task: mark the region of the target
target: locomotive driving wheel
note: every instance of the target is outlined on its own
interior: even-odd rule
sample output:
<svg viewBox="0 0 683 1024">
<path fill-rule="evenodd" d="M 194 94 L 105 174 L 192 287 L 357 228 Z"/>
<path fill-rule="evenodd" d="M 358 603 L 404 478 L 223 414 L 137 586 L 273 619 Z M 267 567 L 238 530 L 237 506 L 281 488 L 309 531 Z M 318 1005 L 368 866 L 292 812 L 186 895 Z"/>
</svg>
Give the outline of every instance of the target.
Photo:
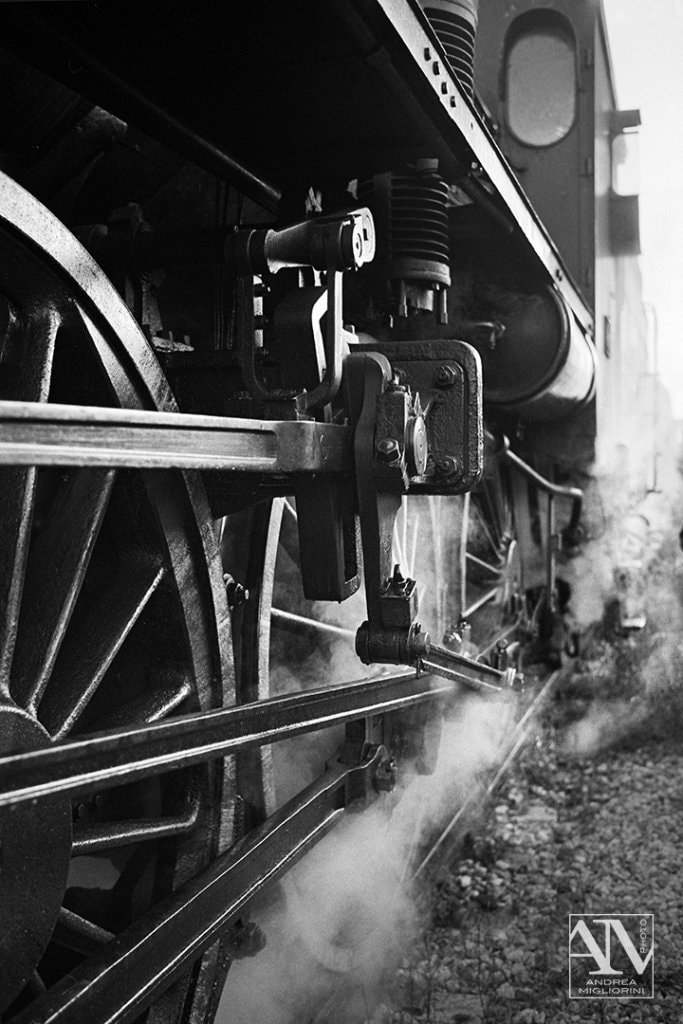
<svg viewBox="0 0 683 1024">
<path fill-rule="evenodd" d="M 215 534 L 201 483 L 196 475 L 161 469 L 144 471 L 45 466 L 0 467 L 0 754 L 18 753 L 84 734 L 233 703 L 234 685 L 229 617 Z M 113 938 L 230 843 L 233 815 L 230 761 L 212 763 L 107 789 L 77 804 L 64 796 L 0 814 L 0 836 L 3 853 L 0 950 L 0 1010 L 3 1021 L 49 1019 L 50 989 L 94 955 L 105 958 Z M 151 349 L 112 285 L 64 226 L 17 184 L 3 176 L 0 181 L 0 399 L 173 410 L 174 400 Z M 216 944 L 139 1018 L 144 1002 L 123 1014 L 102 1005 L 102 1020 L 194 1021 L 213 1019 L 213 997 L 224 958 Z"/>
<path fill-rule="evenodd" d="M 482 481 L 472 493 L 464 496 L 460 546 L 459 597 L 460 619 L 471 625 L 471 638 L 480 657 L 488 656 L 497 646 L 512 638 L 524 620 L 525 608 L 523 574 L 509 477 L 498 453 L 487 460 Z"/>
<path fill-rule="evenodd" d="M 235 997 L 238 1023 L 267 1014 L 271 996 L 268 977 L 281 978 L 286 969 L 307 979 L 303 989 L 314 991 L 311 1005 L 357 999 L 365 971 L 371 971 L 374 950 L 388 948 L 410 888 L 412 870 L 420 847 L 419 814 L 408 826 L 399 785 L 393 794 L 383 794 L 361 828 L 354 814 L 312 853 L 288 875 L 280 892 L 254 912 L 270 941 L 258 959 L 239 965 L 223 1004 L 227 1013 Z M 290 498 L 278 498 L 225 519 L 223 546 L 224 568 L 249 597 L 233 611 L 239 689 L 253 701 L 285 691 L 339 684 L 397 668 L 390 666 L 362 666 L 354 651 L 355 630 L 367 615 L 363 589 L 340 605 L 306 600 L 301 585 L 296 503 Z M 472 604 L 479 594 L 477 578 L 463 581 L 460 575 L 466 552 L 485 554 L 479 542 L 479 509 L 461 497 L 405 496 L 393 527 L 392 554 L 406 575 L 418 579 L 420 623 L 440 644 L 443 633 L 459 616 L 464 589 Z M 334 763 L 345 737 L 340 726 L 243 752 L 237 756 L 238 787 L 251 828 Z M 486 637 L 499 637 L 511 625 L 512 589 L 516 584 L 513 541 L 496 534 L 499 542 L 486 553 L 492 569 L 486 576 L 485 624 L 473 610 L 474 626 L 486 625 Z M 404 781 L 409 782 L 417 764 L 416 733 L 426 732 L 418 772 L 433 770 L 440 742 L 441 710 L 435 705 L 423 719 L 413 722 L 403 742 L 392 750 L 401 769 L 412 760 Z M 308 1010 L 295 991 L 277 993 L 280 1020 L 301 1020 Z M 366 898 L 377 876 L 376 892 L 389 895 L 387 905 Z M 339 851 L 343 850 L 343 869 L 337 869 Z M 513 528 L 504 502 L 507 529 Z M 373 829 L 377 839 L 367 841 Z"/>
</svg>

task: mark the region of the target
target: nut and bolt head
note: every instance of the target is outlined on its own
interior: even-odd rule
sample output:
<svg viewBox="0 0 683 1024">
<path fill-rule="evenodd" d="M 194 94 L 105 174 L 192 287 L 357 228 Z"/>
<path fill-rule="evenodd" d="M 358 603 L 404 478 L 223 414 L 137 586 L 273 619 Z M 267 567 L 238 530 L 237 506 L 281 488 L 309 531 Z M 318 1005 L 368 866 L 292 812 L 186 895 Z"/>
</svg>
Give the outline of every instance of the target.
<svg viewBox="0 0 683 1024">
<path fill-rule="evenodd" d="M 435 468 L 438 475 L 446 477 L 452 477 L 460 474 L 460 466 L 458 461 L 455 457 L 449 456 L 441 456 L 435 460 Z"/>
<path fill-rule="evenodd" d="M 374 777 L 374 784 L 376 789 L 381 792 L 389 792 L 393 790 L 396 784 L 396 765 L 393 759 L 383 760 L 377 768 Z"/>
<path fill-rule="evenodd" d="M 395 439 L 389 438 L 384 438 L 376 443 L 376 456 L 378 460 L 387 464 L 398 462 L 401 454 L 399 444 Z"/>
<path fill-rule="evenodd" d="M 441 388 L 448 388 L 454 385 L 458 376 L 458 372 L 456 368 L 447 364 L 445 364 L 440 366 L 437 372 L 436 381 L 437 386 Z"/>
<path fill-rule="evenodd" d="M 235 581 L 230 574 L 226 573 L 223 577 L 229 609 L 232 610 L 249 600 L 249 591 L 241 584 Z"/>
</svg>

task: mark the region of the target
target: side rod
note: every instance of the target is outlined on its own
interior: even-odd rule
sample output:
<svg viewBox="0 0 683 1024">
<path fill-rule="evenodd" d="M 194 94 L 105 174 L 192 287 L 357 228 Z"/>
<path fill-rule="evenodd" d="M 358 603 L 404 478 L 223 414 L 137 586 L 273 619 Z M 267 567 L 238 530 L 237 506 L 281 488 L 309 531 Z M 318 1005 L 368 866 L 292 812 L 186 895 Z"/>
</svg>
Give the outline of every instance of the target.
<svg viewBox="0 0 683 1024">
<path fill-rule="evenodd" d="M 199 469 L 257 473 L 291 473 L 352 472 L 352 429 L 341 425 L 302 421 L 265 421 L 202 415 L 40 403 L 1 401 L 0 406 L 0 464 Z"/>
<path fill-rule="evenodd" d="M 57 795 L 90 793 L 225 755 L 239 749 L 260 745 L 356 719 L 395 710 L 454 692 L 454 679 L 476 686 L 478 665 L 474 665 L 468 672 L 464 669 L 447 680 L 403 670 L 373 679 L 367 679 L 334 687 L 288 694 L 262 701 L 182 716 L 140 727 L 125 727 L 23 753 L 0 757 L 0 808 Z"/>
<path fill-rule="evenodd" d="M 372 772 L 386 753 L 380 746 L 362 765 L 331 769 L 203 871 L 161 901 L 94 956 L 75 969 L 16 1018 L 12 1024 L 89 1024 L 94 1020 L 115 1024 L 129 1024 L 174 980 L 187 964 L 209 947 L 249 901 L 296 862 L 340 820 L 349 801 L 354 779 Z"/>
</svg>

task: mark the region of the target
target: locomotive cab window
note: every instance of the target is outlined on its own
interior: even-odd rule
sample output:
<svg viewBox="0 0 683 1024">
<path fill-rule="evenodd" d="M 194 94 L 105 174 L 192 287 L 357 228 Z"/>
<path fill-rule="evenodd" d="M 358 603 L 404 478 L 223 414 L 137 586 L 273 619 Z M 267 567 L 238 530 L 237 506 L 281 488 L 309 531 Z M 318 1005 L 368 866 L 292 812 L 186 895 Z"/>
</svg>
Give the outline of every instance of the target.
<svg viewBox="0 0 683 1024">
<path fill-rule="evenodd" d="M 542 147 L 557 143 L 568 134 L 575 120 L 577 99 L 576 58 L 575 40 L 568 23 L 559 15 L 552 11 L 534 11 L 517 19 L 510 30 L 506 50 L 505 75 L 505 111 L 508 127 L 518 141 L 529 146 Z"/>
</svg>

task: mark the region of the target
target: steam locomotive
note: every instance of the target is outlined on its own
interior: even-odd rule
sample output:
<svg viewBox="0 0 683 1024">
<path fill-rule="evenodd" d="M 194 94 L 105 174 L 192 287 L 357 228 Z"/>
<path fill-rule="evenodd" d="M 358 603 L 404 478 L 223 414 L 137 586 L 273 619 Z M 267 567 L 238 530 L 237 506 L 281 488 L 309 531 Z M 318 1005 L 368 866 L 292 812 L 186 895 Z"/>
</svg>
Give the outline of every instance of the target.
<svg viewBox="0 0 683 1024">
<path fill-rule="evenodd" d="M 554 658 L 563 641 L 558 559 L 579 543 L 580 484 L 630 436 L 623 364 L 644 366 L 644 319 L 639 299 L 637 197 L 619 192 L 619 167 L 638 112 L 617 110 L 602 11 L 592 0 L 425 0 L 339 0 L 277 4 L 240 0 L 222 8 L 156 0 L 138 6 L 68 1 L 2 4 L 0 238 L 0 829 L 2 856 L 0 999 L 7 1024 L 213 1021 L 231 960 L 260 949 L 248 908 L 346 814 L 392 788 L 403 765 L 430 772 L 439 716 L 466 688 L 505 693 L 518 685 L 524 647 Z"/>
</svg>

